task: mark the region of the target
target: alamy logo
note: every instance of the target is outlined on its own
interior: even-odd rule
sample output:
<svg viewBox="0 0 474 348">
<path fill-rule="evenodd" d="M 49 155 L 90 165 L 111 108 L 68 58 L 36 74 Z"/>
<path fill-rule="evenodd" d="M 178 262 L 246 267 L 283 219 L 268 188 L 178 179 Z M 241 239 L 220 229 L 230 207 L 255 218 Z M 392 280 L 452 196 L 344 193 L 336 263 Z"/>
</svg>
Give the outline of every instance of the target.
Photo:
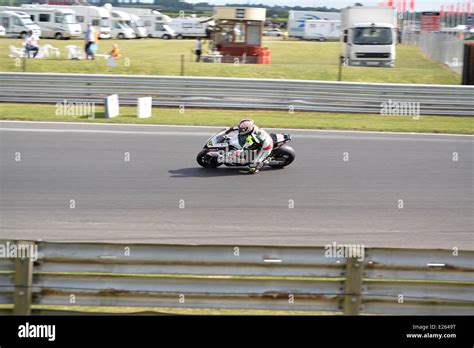
<svg viewBox="0 0 474 348">
<path fill-rule="evenodd" d="M 19 258 L 23 259 L 27 258 L 31 258 L 34 263 L 38 258 L 38 245 L 32 244 L 11 243 L 8 241 L 4 244 L 0 244 L 0 258 Z"/>
<path fill-rule="evenodd" d="M 50 341 L 55 341 L 55 325 L 40 325 L 30 324 L 27 322 L 23 325 L 19 325 L 18 330 L 18 337 L 23 338 L 46 338 Z"/>
<path fill-rule="evenodd" d="M 70 116 L 77 117 L 84 116 L 95 117 L 95 102 L 72 102 L 65 100 L 61 102 L 56 103 L 56 110 L 55 112 L 56 116 Z"/>
<path fill-rule="evenodd" d="M 365 245 L 361 244 L 337 244 L 335 241 L 331 244 L 327 244 L 325 247 L 325 257 L 330 258 L 356 258 L 360 262 L 364 261 L 365 255 Z"/>
<path fill-rule="evenodd" d="M 420 118 L 420 102 L 397 101 L 391 100 L 381 103 L 381 107 L 380 114 L 384 116 L 411 116 L 415 118 Z"/>
</svg>

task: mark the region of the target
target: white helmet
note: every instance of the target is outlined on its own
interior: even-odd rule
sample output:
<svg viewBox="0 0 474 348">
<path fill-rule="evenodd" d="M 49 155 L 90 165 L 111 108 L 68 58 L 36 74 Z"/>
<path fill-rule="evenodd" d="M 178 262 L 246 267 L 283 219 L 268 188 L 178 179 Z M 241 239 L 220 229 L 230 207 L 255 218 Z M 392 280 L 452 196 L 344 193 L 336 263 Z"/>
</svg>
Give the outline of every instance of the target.
<svg viewBox="0 0 474 348">
<path fill-rule="evenodd" d="M 239 123 L 239 127 L 238 125 L 239 130 L 239 134 L 243 135 L 248 134 L 250 134 L 254 129 L 254 121 L 251 119 L 242 119 Z"/>
</svg>

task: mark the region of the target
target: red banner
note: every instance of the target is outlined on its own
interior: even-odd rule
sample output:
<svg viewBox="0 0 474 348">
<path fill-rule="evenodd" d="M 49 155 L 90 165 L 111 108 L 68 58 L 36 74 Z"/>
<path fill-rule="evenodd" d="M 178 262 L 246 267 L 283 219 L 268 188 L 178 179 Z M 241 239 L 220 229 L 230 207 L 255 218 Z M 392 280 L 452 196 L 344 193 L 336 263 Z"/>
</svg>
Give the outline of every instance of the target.
<svg viewBox="0 0 474 348">
<path fill-rule="evenodd" d="M 441 3 L 440 10 L 440 16 L 443 17 L 445 16 L 444 7 L 443 3 L 442 5 Z"/>
<path fill-rule="evenodd" d="M 423 31 L 436 32 L 440 30 L 441 26 L 440 12 L 423 12 L 421 18 L 421 30 Z"/>
<path fill-rule="evenodd" d="M 413 12 L 415 11 L 415 0 L 410 0 L 410 11 Z"/>
</svg>

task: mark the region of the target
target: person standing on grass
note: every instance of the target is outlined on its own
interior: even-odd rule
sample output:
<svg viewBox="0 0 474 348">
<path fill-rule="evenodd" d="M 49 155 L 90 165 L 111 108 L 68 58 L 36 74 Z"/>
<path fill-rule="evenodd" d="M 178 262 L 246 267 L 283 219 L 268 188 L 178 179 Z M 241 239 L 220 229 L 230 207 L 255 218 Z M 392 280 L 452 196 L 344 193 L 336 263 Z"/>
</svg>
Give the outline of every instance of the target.
<svg viewBox="0 0 474 348">
<path fill-rule="evenodd" d="M 38 36 L 33 33 L 34 32 L 30 30 L 27 37 L 25 39 L 25 48 L 27 57 L 30 58 L 30 52 L 34 52 L 33 57 L 35 59 L 37 55 L 39 50 L 39 40 Z"/>
<path fill-rule="evenodd" d="M 201 58 L 202 50 L 202 42 L 200 37 L 199 37 L 196 39 L 195 46 L 196 62 L 200 62 Z"/>
<path fill-rule="evenodd" d="M 95 29 L 92 25 L 92 23 L 88 23 L 87 28 L 85 34 L 85 47 L 86 59 L 89 59 L 90 56 L 93 60 L 95 57 L 95 53 L 92 47 L 96 40 L 96 36 Z"/>
</svg>

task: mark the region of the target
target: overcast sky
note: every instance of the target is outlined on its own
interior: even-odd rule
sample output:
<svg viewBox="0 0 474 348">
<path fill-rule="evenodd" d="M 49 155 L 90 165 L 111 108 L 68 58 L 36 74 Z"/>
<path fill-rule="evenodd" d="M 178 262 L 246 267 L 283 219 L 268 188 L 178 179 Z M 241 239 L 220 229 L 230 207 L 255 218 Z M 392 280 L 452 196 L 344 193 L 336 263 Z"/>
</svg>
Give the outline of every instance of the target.
<svg viewBox="0 0 474 348">
<path fill-rule="evenodd" d="M 342 8 L 353 4 L 359 2 L 365 5 L 376 5 L 385 0 L 186 0 L 186 2 L 192 3 L 203 2 L 207 2 L 218 5 L 224 5 L 227 3 L 240 3 L 245 4 L 249 3 L 258 4 L 260 3 L 270 5 L 304 6 L 311 6 L 315 7 L 324 6 L 338 8 Z M 458 2 L 467 3 L 467 0 L 416 0 L 416 10 L 439 10 L 441 4 L 453 4 Z M 408 3 L 411 0 L 407 0 Z"/>
</svg>

